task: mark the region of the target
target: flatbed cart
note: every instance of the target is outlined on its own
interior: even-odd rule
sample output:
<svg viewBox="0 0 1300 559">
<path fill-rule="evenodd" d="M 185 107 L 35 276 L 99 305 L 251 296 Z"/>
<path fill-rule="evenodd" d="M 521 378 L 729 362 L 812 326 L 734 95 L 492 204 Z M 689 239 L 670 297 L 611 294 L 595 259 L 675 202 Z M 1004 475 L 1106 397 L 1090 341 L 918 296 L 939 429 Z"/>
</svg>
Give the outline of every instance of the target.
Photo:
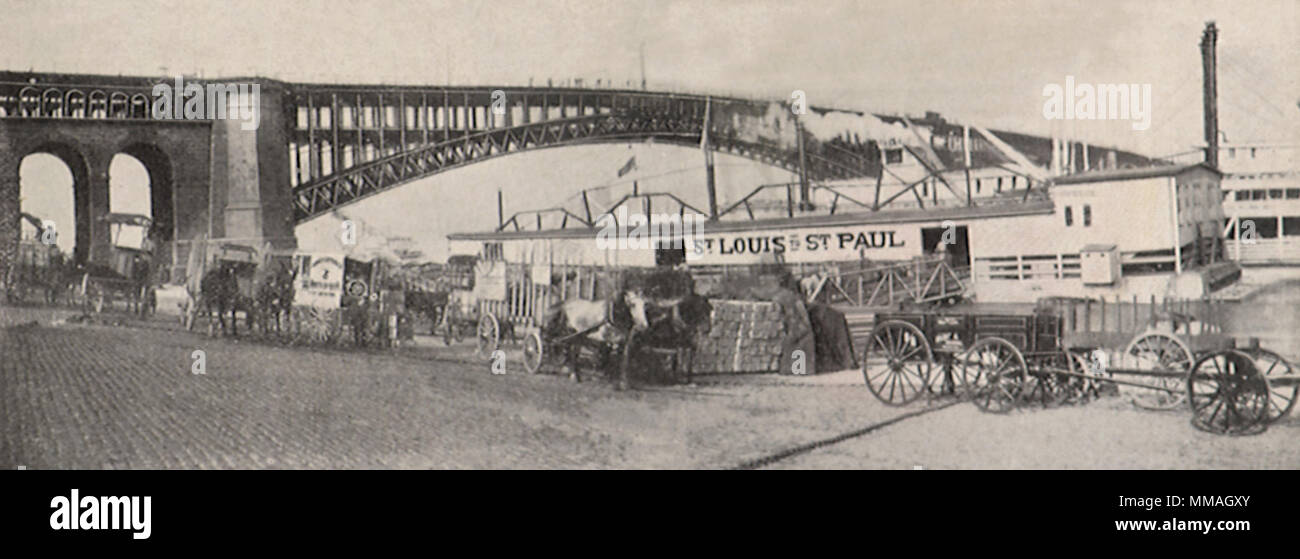
<svg viewBox="0 0 1300 559">
<path fill-rule="evenodd" d="M 872 393 L 887 405 L 905 405 L 923 397 L 954 397 L 971 399 L 983 412 L 1002 413 L 1033 405 L 1044 407 L 1088 400 L 1109 386 L 1133 387 L 1133 404 L 1144 409 L 1175 409 L 1190 402 L 1194 427 L 1220 434 L 1247 434 L 1260 431 L 1292 410 L 1300 385 L 1290 363 L 1276 353 L 1251 344 L 1237 350 L 1230 339 L 1216 332 L 1198 336 L 1176 335 L 1178 316 L 1169 331 L 1152 326 L 1134 337 L 1114 359 L 1090 338 L 1064 335 L 1062 315 L 1049 311 L 1020 314 L 913 312 L 879 313 L 866 345 L 863 361 L 865 382 Z"/>
</svg>

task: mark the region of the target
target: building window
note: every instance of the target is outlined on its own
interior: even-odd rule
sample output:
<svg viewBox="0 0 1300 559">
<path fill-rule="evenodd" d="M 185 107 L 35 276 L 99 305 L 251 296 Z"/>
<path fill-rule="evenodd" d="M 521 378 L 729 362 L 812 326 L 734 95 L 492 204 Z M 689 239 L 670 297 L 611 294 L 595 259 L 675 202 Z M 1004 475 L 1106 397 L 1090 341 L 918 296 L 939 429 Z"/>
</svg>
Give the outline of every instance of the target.
<svg viewBox="0 0 1300 559">
<path fill-rule="evenodd" d="M 1064 212 L 1065 226 L 1072 226 L 1073 222 L 1073 215 L 1071 206 L 1066 206 Z"/>
<path fill-rule="evenodd" d="M 887 149 L 885 152 L 885 159 L 887 164 L 899 164 L 903 162 L 902 149 Z"/>
<path fill-rule="evenodd" d="M 1256 158 L 1256 148 L 1251 148 L 1250 151 L 1250 156 L 1252 159 Z"/>
<path fill-rule="evenodd" d="M 1091 225 L 1092 217 L 1091 206 L 1086 204 L 1083 207 L 1083 226 L 1087 227 Z"/>
<path fill-rule="evenodd" d="M 1271 199 L 1283 199 L 1283 189 L 1270 189 L 1268 192 L 1268 197 Z"/>
<path fill-rule="evenodd" d="M 981 181 L 980 179 L 976 179 L 975 184 L 975 190 L 978 194 L 981 190 Z"/>
<path fill-rule="evenodd" d="M 1256 237 L 1260 239 L 1270 239 L 1278 237 L 1278 227 L 1277 218 L 1273 216 L 1262 216 L 1258 217 L 1246 217 L 1240 219 L 1240 224 L 1241 231 L 1245 234 L 1253 228 Z"/>
<path fill-rule="evenodd" d="M 1282 217 L 1283 225 L 1283 229 L 1282 234 L 1285 236 L 1300 236 L 1300 216 Z"/>
<path fill-rule="evenodd" d="M 1228 151 L 1228 157 L 1231 158 L 1235 158 L 1236 154 L 1236 152 L 1235 148 L 1229 148 Z"/>
<path fill-rule="evenodd" d="M 1285 199 L 1300 199 L 1300 188 L 1290 188 L 1285 190 Z"/>
<path fill-rule="evenodd" d="M 1256 189 L 1251 191 L 1251 200 L 1264 200 L 1266 197 L 1266 191 L 1264 190 Z"/>
<path fill-rule="evenodd" d="M 1001 193 L 1002 187 L 1002 177 L 998 177 L 997 180 L 997 191 Z"/>
<path fill-rule="evenodd" d="M 1235 190 L 1235 201 L 1244 201 L 1249 200 L 1250 194 L 1248 190 Z"/>
<path fill-rule="evenodd" d="M 484 260 L 493 261 L 499 261 L 504 260 L 503 242 L 485 242 L 484 247 L 483 256 Z"/>
</svg>

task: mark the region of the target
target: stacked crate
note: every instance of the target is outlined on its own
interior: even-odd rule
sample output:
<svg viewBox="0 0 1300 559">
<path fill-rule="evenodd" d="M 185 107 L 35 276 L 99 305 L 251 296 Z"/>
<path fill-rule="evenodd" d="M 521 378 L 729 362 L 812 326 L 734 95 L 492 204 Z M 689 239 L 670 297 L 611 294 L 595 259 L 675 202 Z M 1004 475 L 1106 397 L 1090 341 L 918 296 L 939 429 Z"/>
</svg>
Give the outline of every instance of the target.
<svg viewBox="0 0 1300 559">
<path fill-rule="evenodd" d="M 707 334 L 701 334 L 698 340 L 693 366 L 695 373 L 747 373 L 775 371 L 778 367 L 782 333 L 781 308 L 774 303 L 766 302 L 712 300 L 711 331 Z"/>
</svg>

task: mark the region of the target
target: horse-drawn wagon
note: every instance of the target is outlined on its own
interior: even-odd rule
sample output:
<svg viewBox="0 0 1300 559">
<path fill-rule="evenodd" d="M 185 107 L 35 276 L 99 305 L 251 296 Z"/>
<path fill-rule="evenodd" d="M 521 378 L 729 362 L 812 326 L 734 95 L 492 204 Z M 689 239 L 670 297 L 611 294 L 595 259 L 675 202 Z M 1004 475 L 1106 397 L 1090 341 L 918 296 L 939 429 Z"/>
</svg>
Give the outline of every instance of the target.
<svg viewBox="0 0 1300 559">
<path fill-rule="evenodd" d="M 1238 347 L 1214 325 L 1152 303 L 1144 325 L 1136 301 L 1128 323 L 1139 327 L 1121 352 L 1113 352 L 1117 332 L 1106 331 L 1104 306 L 1100 331 L 1095 331 L 1091 302 L 1087 302 L 1087 317 L 1080 317 L 1074 304 L 1040 307 L 1029 313 L 879 312 L 864 354 L 864 377 L 869 390 L 885 404 L 903 405 L 924 397 L 952 395 L 970 398 L 981 410 L 1002 414 L 1026 405 L 1048 406 L 1088 399 L 1109 386 L 1126 388 L 1137 407 L 1167 411 L 1189 403 L 1196 428 L 1219 434 L 1244 434 L 1262 431 L 1270 423 L 1288 414 L 1295 404 L 1300 381 L 1291 365 L 1281 355 L 1252 343 Z"/>
<path fill-rule="evenodd" d="M 212 244 L 211 253 L 203 254 L 196 247 L 194 256 L 202 260 L 188 272 L 194 275 L 196 281 L 189 286 L 189 297 L 181 313 L 183 324 L 188 329 L 193 329 L 199 316 L 209 317 L 208 331 L 214 333 L 218 325 L 223 333 L 228 332 L 238 335 L 237 313 L 242 310 L 245 314 L 248 328 L 252 330 L 255 320 L 256 274 L 263 257 L 255 247 L 224 242 Z M 228 313 L 230 321 L 229 326 L 225 319 Z"/>
<path fill-rule="evenodd" d="M 694 338 L 698 331 L 707 331 L 711 310 L 707 299 L 695 293 L 692 277 L 685 271 L 665 269 L 646 272 L 627 270 L 611 275 L 616 286 L 609 297 L 588 299 L 569 298 L 551 308 L 538 327 L 528 328 L 523 341 L 523 358 L 525 369 L 531 373 L 539 373 L 546 364 L 563 363 L 576 381 L 580 379 L 581 355 L 584 349 L 596 355 L 595 364 L 607 371 L 617 364 L 620 389 L 628 387 L 631 369 L 635 363 L 671 370 L 676 378 L 689 378 Z"/>
<path fill-rule="evenodd" d="M 48 230 L 44 221 L 28 213 L 22 213 L 21 217 L 35 228 L 34 234 L 30 235 L 24 233 L 19 242 L 17 260 L 8 269 L 0 274 L 6 299 L 10 302 L 24 301 L 32 293 L 38 292 L 43 294 L 44 302 L 50 304 L 57 302 L 58 295 L 67 285 L 67 268 L 64 256 L 55 243 L 52 230 Z"/>
<path fill-rule="evenodd" d="M 144 215 L 119 213 L 111 213 L 100 218 L 110 226 L 110 242 L 107 265 L 94 263 L 88 264 L 82 276 L 78 294 L 87 307 L 99 312 L 116 301 L 124 302 L 129 309 L 142 315 L 148 314 L 156 310 L 156 288 L 154 284 L 154 243 L 151 237 L 152 219 Z M 131 242 L 135 238 L 140 239 L 138 244 Z"/>
</svg>

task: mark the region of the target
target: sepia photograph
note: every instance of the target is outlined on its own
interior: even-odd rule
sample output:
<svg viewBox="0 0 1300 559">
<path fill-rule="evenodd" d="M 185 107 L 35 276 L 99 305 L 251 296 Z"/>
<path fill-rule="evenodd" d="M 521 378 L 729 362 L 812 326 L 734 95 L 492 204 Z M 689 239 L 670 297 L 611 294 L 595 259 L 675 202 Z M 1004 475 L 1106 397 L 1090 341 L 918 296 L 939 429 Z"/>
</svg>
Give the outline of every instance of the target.
<svg viewBox="0 0 1300 559">
<path fill-rule="evenodd" d="M 0 470 L 1296 470 L 1300 465 L 1300 120 L 1300 1 L 666 0 L 279 0 L 2 0 L 7 41 L 0 51 Z M 33 514 L 52 531 L 111 529 L 148 539 L 150 501 L 64 482 Z M 1249 498 L 1201 495 L 1103 495 L 1107 507 L 1251 507 Z"/>
</svg>

